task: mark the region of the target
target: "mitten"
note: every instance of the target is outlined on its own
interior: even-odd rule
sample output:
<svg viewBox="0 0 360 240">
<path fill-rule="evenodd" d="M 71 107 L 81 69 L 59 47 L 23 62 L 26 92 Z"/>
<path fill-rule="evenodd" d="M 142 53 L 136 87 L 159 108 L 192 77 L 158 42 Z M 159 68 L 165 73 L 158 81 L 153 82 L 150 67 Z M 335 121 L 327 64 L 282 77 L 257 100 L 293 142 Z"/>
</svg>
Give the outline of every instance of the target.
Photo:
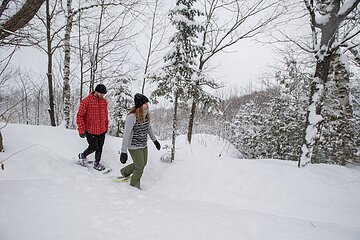
<svg viewBox="0 0 360 240">
<path fill-rule="evenodd" d="M 128 158 L 128 157 L 127 153 L 121 153 L 120 156 L 120 162 L 123 164 L 125 164 Z"/>
<path fill-rule="evenodd" d="M 160 143 L 156 140 L 155 139 L 154 143 L 158 151 L 159 149 L 160 151 L 161 147 Z"/>
</svg>

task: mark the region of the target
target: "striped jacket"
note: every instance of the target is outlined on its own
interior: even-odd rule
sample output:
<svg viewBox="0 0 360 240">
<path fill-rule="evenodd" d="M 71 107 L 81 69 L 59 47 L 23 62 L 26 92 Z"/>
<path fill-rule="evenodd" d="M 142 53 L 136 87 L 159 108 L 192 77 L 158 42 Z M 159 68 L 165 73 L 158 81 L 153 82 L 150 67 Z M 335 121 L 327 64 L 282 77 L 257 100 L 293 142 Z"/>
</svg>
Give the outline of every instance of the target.
<svg viewBox="0 0 360 240">
<path fill-rule="evenodd" d="M 152 141 L 156 141 L 156 138 L 152 131 L 151 126 L 148 119 L 141 123 L 136 121 L 136 117 L 135 113 L 130 113 L 126 118 L 123 139 L 122 143 L 121 152 L 126 153 L 128 149 L 132 149 L 145 148 L 147 145 L 147 135 L 149 135 Z"/>
<path fill-rule="evenodd" d="M 108 114 L 107 103 L 106 99 L 102 98 L 97 98 L 92 92 L 88 96 L 81 101 L 77 116 L 76 123 L 77 121 L 78 130 L 80 134 L 87 132 L 94 135 L 99 135 L 108 131 Z"/>
</svg>

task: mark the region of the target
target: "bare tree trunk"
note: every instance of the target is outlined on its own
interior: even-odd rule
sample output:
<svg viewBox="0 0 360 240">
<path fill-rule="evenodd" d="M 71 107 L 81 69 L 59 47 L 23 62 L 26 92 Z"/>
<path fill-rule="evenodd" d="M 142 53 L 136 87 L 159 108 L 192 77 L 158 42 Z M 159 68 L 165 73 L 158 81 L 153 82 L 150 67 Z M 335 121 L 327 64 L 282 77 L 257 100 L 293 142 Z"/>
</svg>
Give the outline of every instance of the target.
<svg viewBox="0 0 360 240">
<path fill-rule="evenodd" d="M 313 155 L 314 151 L 314 147 L 316 149 L 317 142 L 319 138 L 320 130 L 322 122 L 321 112 L 322 108 L 322 104 L 324 96 L 324 88 L 327 81 L 329 71 L 330 63 L 330 57 L 326 57 L 323 61 L 318 61 L 316 67 L 315 75 L 313 80 L 311 84 L 310 95 L 310 101 L 309 106 L 306 117 L 306 128 L 305 128 L 303 145 L 301 149 L 302 152 L 299 161 L 298 166 L 304 166 L 309 163 L 314 159 Z"/>
<path fill-rule="evenodd" d="M 71 92 L 69 81 L 70 83 L 70 62 L 71 54 L 70 49 L 71 47 L 70 42 L 70 38 L 72 27 L 73 18 L 72 7 L 72 0 L 67 0 L 67 11 L 66 26 L 65 30 L 64 49 L 64 67 L 63 88 L 63 92 L 64 110 L 63 108 L 65 123 L 65 127 L 69 129 L 70 119 L 70 107 L 71 103 L 70 98 L 70 90 Z"/>
<path fill-rule="evenodd" d="M 192 103 L 190 114 L 188 126 L 187 139 L 190 144 L 191 144 L 192 137 L 193 131 L 194 122 L 196 111 L 196 97 L 194 97 Z"/>
<path fill-rule="evenodd" d="M 84 78 L 84 56 L 83 49 L 81 43 L 81 13 L 80 11 L 78 22 L 79 27 L 78 28 L 78 37 L 79 47 L 78 45 L 79 51 L 80 69 L 80 98 L 79 100 L 81 101 L 83 97 Z"/>
<path fill-rule="evenodd" d="M 198 84 L 196 84 L 193 92 L 192 99 L 193 97 L 192 104 L 189 118 L 188 127 L 187 139 L 189 143 L 190 145 L 191 143 L 193 132 L 194 121 L 196 113 L 198 98 L 198 93 L 197 95 L 198 88 Z M 199 72 L 202 72 L 205 64 L 206 60 L 204 60 L 204 54 L 202 53 L 200 57 Z M 203 35 L 203 39 L 202 46 L 205 47 L 206 31 Z"/>
<path fill-rule="evenodd" d="M 46 0 L 27 0 L 23 6 L 19 11 L 3 24 L 0 27 L 0 40 L 4 39 L 18 30 L 24 27 L 36 14 L 44 2 Z"/>
<path fill-rule="evenodd" d="M 37 100 L 36 105 L 36 116 L 35 123 L 36 125 L 40 125 L 40 107 L 41 95 L 41 91 L 43 90 L 39 90 L 36 97 Z"/>
<path fill-rule="evenodd" d="M 351 121 L 353 118 L 353 110 L 350 99 L 350 92 L 349 85 L 350 81 L 349 77 L 349 73 L 345 65 L 346 63 L 342 61 L 346 56 L 344 53 L 343 56 L 339 49 L 333 56 L 333 60 L 332 65 L 334 73 L 334 78 L 336 86 L 335 94 L 336 98 L 341 105 L 340 119 L 344 123 L 340 133 L 338 135 L 342 141 L 341 149 L 338 149 L 341 153 L 339 157 L 339 161 L 342 165 L 346 165 L 346 163 L 354 157 L 354 149 L 356 149 L 355 143 L 352 136 L 354 131 L 351 126 L 352 126 Z"/>
<path fill-rule="evenodd" d="M 100 47 L 99 48 L 100 43 L 100 39 L 101 33 L 102 23 L 104 15 L 105 8 L 103 4 L 104 3 L 102 0 L 101 11 L 99 18 L 99 23 L 98 28 L 96 34 L 95 42 L 93 48 L 93 50 L 91 58 L 91 65 L 90 84 L 90 91 L 93 91 L 94 89 L 96 78 L 97 71 L 99 62 L 98 60 Z"/>
<path fill-rule="evenodd" d="M 23 77 L 22 73 L 19 70 L 18 74 L 19 78 L 19 86 L 21 83 L 22 97 L 23 101 L 22 102 L 22 116 L 23 120 L 26 124 L 27 126 L 29 123 L 29 93 L 30 89 L 28 83 L 28 76 Z"/>
<path fill-rule="evenodd" d="M 340 25 L 347 15 L 353 11 L 359 3 L 359 1 L 355 1 L 348 5 L 346 9 L 339 14 L 341 0 L 325 1 L 319 1 L 319 8 L 314 7 L 314 1 L 308 1 L 304 0 L 306 6 L 310 14 L 311 24 L 313 31 L 318 27 L 321 31 L 321 37 L 319 49 L 317 51 L 315 57 L 317 60 L 316 68 L 314 78 L 311 84 L 309 105 L 306 120 L 306 124 L 301 152 L 298 163 L 299 167 L 304 166 L 318 158 L 314 155 L 319 137 L 322 120 L 321 112 L 322 108 L 322 103 L 324 96 L 324 87 L 328 79 L 331 59 L 334 53 L 340 46 L 335 44 L 334 45 L 336 34 Z M 318 23 L 317 20 L 315 10 L 317 8 L 323 18 L 328 17 L 327 21 Z"/>
<path fill-rule="evenodd" d="M 49 107 L 48 111 L 50 116 L 51 126 L 56 126 L 55 118 L 54 103 L 53 75 L 52 66 L 52 57 L 53 53 L 52 51 L 51 30 L 51 22 L 50 9 L 49 0 L 46 0 L 46 21 L 47 47 L 48 67 L 47 76 L 48 80 L 49 98 Z"/>
<path fill-rule="evenodd" d="M 341 61 L 341 56 L 346 58 L 346 55 L 342 55 L 338 50 L 333 56 L 333 62 L 332 66 L 334 71 L 334 77 L 336 85 L 337 90 L 337 98 L 340 103 L 341 104 L 343 113 L 342 113 L 345 118 L 350 119 L 353 117 L 353 111 L 350 99 L 350 93 L 349 84 L 350 80 L 349 78 L 349 74 L 346 68 L 345 63 Z"/>
<path fill-rule="evenodd" d="M 159 3 L 159 1 L 157 0 L 155 0 L 155 4 L 154 11 L 152 17 L 150 33 L 149 45 L 147 54 L 146 59 L 144 71 L 144 76 L 146 76 L 150 63 L 150 58 L 153 52 L 154 31 L 155 29 L 155 20 L 157 16 L 157 11 Z M 142 87 L 142 94 L 144 94 L 145 87 L 146 81 L 146 77 L 144 77 Z"/>
<path fill-rule="evenodd" d="M 171 157 L 171 162 L 175 160 L 176 143 L 177 131 L 177 120 L 178 102 L 178 92 L 175 93 L 174 106 L 173 120 L 172 133 L 172 140 Z"/>
</svg>

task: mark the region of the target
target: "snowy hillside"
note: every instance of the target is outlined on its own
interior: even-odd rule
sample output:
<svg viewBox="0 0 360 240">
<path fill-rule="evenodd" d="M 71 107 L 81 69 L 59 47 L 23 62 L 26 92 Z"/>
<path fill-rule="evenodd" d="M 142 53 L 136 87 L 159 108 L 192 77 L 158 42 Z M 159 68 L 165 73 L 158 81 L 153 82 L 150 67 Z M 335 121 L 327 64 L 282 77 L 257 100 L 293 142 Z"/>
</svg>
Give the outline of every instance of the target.
<svg viewBox="0 0 360 240">
<path fill-rule="evenodd" d="M 107 176 L 74 164 L 75 156 L 87 146 L 86 141 L 79 138 L 77 131 L 56 127 L 13 125 L 9 124 L 2 132 L 6 152 L 0 154 L 0 161 L 5 160 L 5 171 L 0 170 L 0 240 L 7 240 L 90 240 L 138 239 L 145 240 L 186 240 L 190 239 L 207 240 L 354 240 L 360 240 L 360 169 L 325 165 L 312 165 L 299 169 L 296 162 L 269 160 L 244 160 L 235 158 L 240 155 L 225 142 L 213 136 L 196 135 L 190 147 L 181 136 L 178 141 L 177 161 L 170 163 L 160 161 L 161 152 L 157 151 L 150 141 L 149 148 L 149 161 L 142 179 L 143 192 L 133 188 L 126 183 L 113 183 L 110 178 L 115 176 L 122 165 L 117 154 L 122 139 L 107 136 L 103 156 L 103 163 L 115 169 Z M 169 143 L 161 142 L 163 146 Z"/>
</svg>

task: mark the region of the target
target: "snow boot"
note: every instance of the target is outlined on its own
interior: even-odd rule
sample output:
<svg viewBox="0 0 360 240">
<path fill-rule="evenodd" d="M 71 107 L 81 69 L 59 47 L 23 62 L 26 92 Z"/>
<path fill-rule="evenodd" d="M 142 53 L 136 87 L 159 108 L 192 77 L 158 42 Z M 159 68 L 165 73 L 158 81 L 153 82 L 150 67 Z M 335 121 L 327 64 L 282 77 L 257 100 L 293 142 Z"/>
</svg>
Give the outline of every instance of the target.
<svg viewBox="0 0 360 240">
<path fill-rule="evenodd" d="M 102 171 L 106 169 L 106 167 L 100 163 L 96 163 L 95 161 L 93 168 L 98 171 Z"/>
<path fill-rule="evenodd" d="M 87 167 L 88 163 L 87 158 L 82 154 L 84 153 L 79 153 L 78 155 L 79 161 L 79 165 L 84 166 L 82 167 Z"/>
</svg>

